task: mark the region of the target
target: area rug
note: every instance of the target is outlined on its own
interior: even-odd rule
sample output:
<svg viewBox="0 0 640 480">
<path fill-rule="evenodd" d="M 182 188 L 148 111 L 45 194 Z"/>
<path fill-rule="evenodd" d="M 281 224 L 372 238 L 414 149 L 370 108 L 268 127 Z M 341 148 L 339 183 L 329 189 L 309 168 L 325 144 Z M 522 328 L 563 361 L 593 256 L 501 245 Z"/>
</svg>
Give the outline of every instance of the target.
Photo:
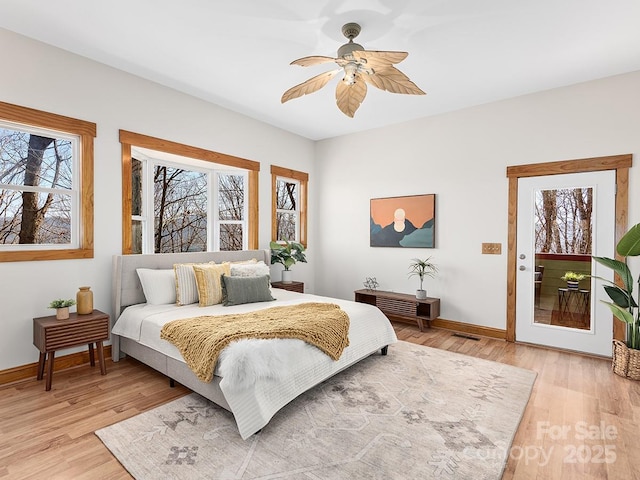
<svg viewBox="0 0 640 480">
<path fill-rule="evenodd" d="M 100 430 L 96 434 L 135 479 L 300 479 L 309 480 L 366 479 L 500 479 L 513 438 L 529 398 L 536 373 L 520 368 L 405 342 L 390 345 L 387 356 L 373 355 L 310 390 L 282 409 L 261 432 L 243 441 L 237 431 L 232 415 L 196 394 L 191 394 L 152 410 Z"/>
</svg>

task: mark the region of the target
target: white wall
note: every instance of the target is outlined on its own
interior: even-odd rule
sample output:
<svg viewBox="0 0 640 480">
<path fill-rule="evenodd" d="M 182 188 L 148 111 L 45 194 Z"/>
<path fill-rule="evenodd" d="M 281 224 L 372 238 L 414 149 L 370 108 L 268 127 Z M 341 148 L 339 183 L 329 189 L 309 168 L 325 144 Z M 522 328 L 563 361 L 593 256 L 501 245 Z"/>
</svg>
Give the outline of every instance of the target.
<svg viewBox="0 0 640 480">
<path fill-rule="evenodd" d="M 94 293 L 94 307 L 109 313 L 111 286 L 111 257 L 121 252 L 121 159 L 118 129 L 124 129 L 253 160 L 261 163 L 260 182 L 260 221 L 259 240 L 260 248 L 268 248 L 271 230 L 271 163 L 310 173 L 310 188 L 314 188 L 313 171 L 314 143 L 305 139 L 172 90 L 66 52 L 0 29 L 0 43 L 3 47 L 3 72 L 0 76 L 0 101 L 11 103 L 97 123 L 97 137 L 95 141 L 95 259 L 28 262 L 0 263 L 0 370 L 36 362 L 39 353 L 32 343 L 32 317 L 54 314 L 46 307 L 53 298 L 73 298 L 79 285 L 90 285 Z M 304 280 L 309 289 L 313 290 L 313 276 L 308 265 L 296 266 L 296 279 Z M 309 250 L 309 261 L 313 263 L 313 249 Z M 274 273 L 279 274 L 279 267 L 273 267 Z M 314 207 L 311 201 L 309 209 L 313 212 Z M 310 236 L 315 231 L 310 225 Z"/>
<path fill-rule="evenodd" d="M 376 276 L 382 289 L 413 293 L 418 286 L 418 279 L 406 277 L 410 258 L 431 256 L 440 269 L 437 279 L 426 279 L 427 294 L 441 298 L 441 318 L 502 329 L 506 328 L 506 269 L 508 194 L 506 166 L 631 153 L 637 165 L 640 148 L 640 72 L 525 96 L 385 128 L 322 141 L 316 144 L 316 178 L 315 203 L 318 207 L 318 234 L 314 240 L 320 261 L 316 279 L 316 293 L 343 298 L 353 298 L 353 290 L 361 288 L 365 277 Z M 369 246 L 369 200 L 373 198 L 436 193 L 436 249 L 373 248 Z M 631 168 L 630 191 L 630 225 L 640 222 L 640 168 Z M 482 242 L 502 242 L 502 255 L 481 255 Z"/>
</svg>

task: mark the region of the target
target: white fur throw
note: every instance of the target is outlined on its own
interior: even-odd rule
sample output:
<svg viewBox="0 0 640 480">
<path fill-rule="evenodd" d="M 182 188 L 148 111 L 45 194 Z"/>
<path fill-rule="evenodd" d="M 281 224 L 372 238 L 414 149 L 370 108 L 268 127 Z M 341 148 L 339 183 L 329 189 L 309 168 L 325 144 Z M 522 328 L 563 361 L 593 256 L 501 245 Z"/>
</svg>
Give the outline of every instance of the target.
<svg viewBox="0 0 640 480">
<path fill-rule="evenodd" d="M 244 339 L 233 342 L 224 349 L 219 356 L 217 374 L 224 378 L 230 387 L 236 390 L 242 390 L 250 387 L 259 379 L 267 379 L 280 380 L 290 375 L 291 366 L 295 364 L 295 359 L 313 352 L 316 348 L 301 340 L 295 339 Z"/>
</svg>

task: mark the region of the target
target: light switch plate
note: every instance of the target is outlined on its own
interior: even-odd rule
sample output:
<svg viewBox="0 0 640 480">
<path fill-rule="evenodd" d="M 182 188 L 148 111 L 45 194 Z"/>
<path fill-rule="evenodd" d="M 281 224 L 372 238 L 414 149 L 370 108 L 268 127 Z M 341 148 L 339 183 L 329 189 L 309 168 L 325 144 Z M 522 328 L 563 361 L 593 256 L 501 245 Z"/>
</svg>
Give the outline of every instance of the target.
<svg viewBox="0 0 640 480">
<path fill-rule="evenodd" d="M 501 243 L 482 243 L 482 254 L 493 254 L 500 255 L 501 253 Z"/>
</svg>

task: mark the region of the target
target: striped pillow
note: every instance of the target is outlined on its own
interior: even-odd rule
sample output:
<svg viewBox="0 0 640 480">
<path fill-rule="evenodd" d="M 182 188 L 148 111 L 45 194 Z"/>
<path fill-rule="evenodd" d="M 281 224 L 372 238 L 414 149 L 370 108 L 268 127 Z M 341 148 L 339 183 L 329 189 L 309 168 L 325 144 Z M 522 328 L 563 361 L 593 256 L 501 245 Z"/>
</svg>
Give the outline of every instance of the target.
<svg viewBox="0 0 640 480">
<path fill-rule="evenodd" d="M 201 264 L 199 263 L 194 263 L 174 264 L 174 269 L 176 288 L 176 304 L 182 306 L 199 302 L 197 285 L 193 267 L 196 265 L 205 265 L 214 264 L 215 262 Z"/>
<path fill-rule="evenodd" d="M 222 275 L 230 276 L 230 262 L 219 264 L 194 265 L 193 269 L 196 281 L 199 300 L 199 306 L 201 307 L 219 304 L 222 302 L 222 290 L 221 279 Z"/>
</svg>

